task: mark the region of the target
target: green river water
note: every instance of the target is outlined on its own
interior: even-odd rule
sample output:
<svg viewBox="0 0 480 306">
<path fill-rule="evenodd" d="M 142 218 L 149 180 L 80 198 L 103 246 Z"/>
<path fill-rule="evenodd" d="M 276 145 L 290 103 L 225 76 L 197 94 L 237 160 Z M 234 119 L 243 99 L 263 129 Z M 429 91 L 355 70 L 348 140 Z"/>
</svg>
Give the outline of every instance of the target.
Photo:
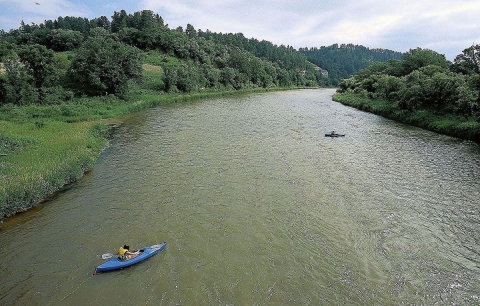
<svg viewBox="0 0 480 306">
<path fill-rule="evenodd" d="M 41 205 L 0 224 L 0 305 L 480 305 L 480 149 L 477 144 L 410 127 L 344 106 L 331 100 L 334 89 L 317 89 L 256 94 L 166 105 L 124 117 L 109 146 L 102 154 L 95 168 L 79 181 Z M 142 263 L 123 270 L 92 275 L 104 252 L 114 253 L 125 243 L 138 247 L 164 242 L 168 244 L 164 251 Z M 341 138 L 330 138 L 323 135 L 333 130 L 347 135 Z"/>
</svg>

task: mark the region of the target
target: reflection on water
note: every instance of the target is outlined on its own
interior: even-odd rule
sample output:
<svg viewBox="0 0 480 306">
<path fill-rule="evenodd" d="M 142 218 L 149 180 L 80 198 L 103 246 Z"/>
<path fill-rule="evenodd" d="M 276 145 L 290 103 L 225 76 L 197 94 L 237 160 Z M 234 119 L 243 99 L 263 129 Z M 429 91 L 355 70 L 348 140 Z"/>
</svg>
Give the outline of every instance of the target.
<svg viewBox="0 0 480 306">
<path fill-rule="evenodd" d="M 480 303 L 479 268 L 479 200 L 480 150 L 475 144 L 399 124 L 331 101 L 332 90 L 299 90 L 202 101 L 163 106 L 126 117 L 110 147 L 102 156 L 94 170 L 76 184 L 36 210 L 11 219 L 1 225 L 0 240 L 3 256 L 1 260 L 0 304 L 13 305 L 147 304 L 158 305 L 323 305 L 449 304 L 468 305 Z M 102 262 L 100 254 L 114 251 L 121 245 L 143 246 L 168 241 L 166 250 L 142 264 L 120 271 L 92 276 L 93 268 Z M 345 138 L 325 138 L 324 134 L 332 130 L 346 134 Z"/>
</svg>

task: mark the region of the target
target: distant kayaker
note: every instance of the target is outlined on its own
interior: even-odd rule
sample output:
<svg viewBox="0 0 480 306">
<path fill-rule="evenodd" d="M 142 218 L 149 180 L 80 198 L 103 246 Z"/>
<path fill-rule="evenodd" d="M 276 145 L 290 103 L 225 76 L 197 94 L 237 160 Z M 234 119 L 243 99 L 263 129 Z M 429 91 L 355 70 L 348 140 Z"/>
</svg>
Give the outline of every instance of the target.
<svg viewBox="0 0 480 306">
<path fill-rule="evenodd" d="M 130 248 L 129 245 L 125 244 L 124 246 L 119 248 L 119 256 L 121 260 L 128 260 L 137 257 L 140 253 L 140 251 L 132 252 L 129 251 Z"/>
<path fill-rule="evenodd" d="M 336 135 L 335 131 L 333 131 L 332 130 L 331 135 Z"/>
</svg>

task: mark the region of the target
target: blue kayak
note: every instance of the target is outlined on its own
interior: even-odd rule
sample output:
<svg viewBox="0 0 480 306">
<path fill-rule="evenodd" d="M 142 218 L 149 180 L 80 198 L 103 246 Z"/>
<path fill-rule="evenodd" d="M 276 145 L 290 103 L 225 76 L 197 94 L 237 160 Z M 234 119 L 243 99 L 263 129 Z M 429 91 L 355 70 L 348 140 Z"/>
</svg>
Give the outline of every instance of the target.
<svg viewBox="0 0 480 306">
<path fill-rule="evenodd" d="M 161 251 L 165 249 L 166 245 L 166 242 L 163 243 L 145 247 L 139 250 L 142 252 L 134 258 L 127 260 L 120 260 L 118 256 L 115 257 L 104 263 L 100 265 L 96 268 L 94 273 L 98 272 L 102 272 L 115 270 L 125 268 L 143 261 L 148 258 L 152 257 Z"/>
<path fill-rule="evenodd" d="M 329 133 L 324 135 L 326 136 L 324 137 L 343 137 L 346 135 L 344 134 L 335 134 Z"/>
</svg>

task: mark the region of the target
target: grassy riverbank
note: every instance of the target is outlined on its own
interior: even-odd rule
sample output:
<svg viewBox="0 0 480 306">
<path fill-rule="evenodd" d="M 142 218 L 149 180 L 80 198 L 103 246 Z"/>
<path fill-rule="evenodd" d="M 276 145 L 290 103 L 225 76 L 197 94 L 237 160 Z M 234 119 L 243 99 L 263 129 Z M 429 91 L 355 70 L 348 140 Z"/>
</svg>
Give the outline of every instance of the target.
<svg viewBox="0 0 480 306">
<path fill-rule="evenodd" d="M 48 121 L 41 124 L 33 122 L 18 123 L 6 121 L 0 121 L 0 142 L 1 146 L 0 169 L 0 217 L 6 217 L 11 216 L 18 212 L 27 210 L 47 196 L 79 178 L 94 165 L 98 154 L 107 143 L 104 137 L 105 125 L 89 122 L 68 123 L 56 121 Z"/>
<path fill-rule="evenodd" d="M 398 104 L 379 99 L 373 99 L 365 98 L 350 92 L 338 93 L 333 96 L 334 101 L 365 111 L 372 113 L 400 122 L 415 126 L 439 133 L 451 136 L 474 141 L 480 144 L 480 125 L 473 117 L 469 118 L 462 118 L 452 115 L 439 115 L 427 110 L 413 111 L 403 110 L 398 107 Z"/>
<path fill-rule="evenodd" d="M 25 211 L 42 201 L 48 196 L 80 178 L 95 165 L 100 153 L 108 143 L 109 128 L 103 119 L 113 118 L 164 103 L 172 103 L 197 99 L 276 90 L 286 90 L 281 88 L 271 89 L 258 88 L 244 91 L 204 92 L 189 94 L 161 94 L 157 92 L 145 90 L 139 91 L 123 100 L 113 96 L 80 99 L 68 104 L 47 106 L 41 105 L 18 107 L 7 105 L 0 108 L 0 220 L 14 215 L 19 212 Z"/>
</svg>

